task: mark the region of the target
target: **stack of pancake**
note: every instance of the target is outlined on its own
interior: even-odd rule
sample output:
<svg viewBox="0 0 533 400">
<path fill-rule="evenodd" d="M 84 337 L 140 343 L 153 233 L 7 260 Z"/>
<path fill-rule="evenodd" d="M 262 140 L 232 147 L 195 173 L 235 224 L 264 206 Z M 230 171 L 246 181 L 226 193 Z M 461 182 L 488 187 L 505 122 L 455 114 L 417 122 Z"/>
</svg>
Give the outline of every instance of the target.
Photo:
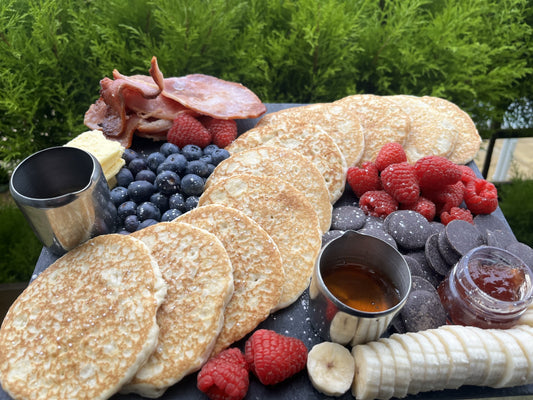
<svg viewBox="0 0 533 400">
<path fill-rule="evenodd" d="M 212 356 L 244 337 L 272 313 L 295 302 L 307 287 L 321 246 L 321 235 L 329 230 L 333 205 L 344 192 L 347 167 L 374 159 L 382 144 L 392 141 L 403 143 L 411 162 L 424 155 L 439 154 L 461 164 L 471 160 L 479 147 L 479 136 L 468 116 L 452 104 L 441 99 L 404 96 L 381 97 L 357 94 L 334 102 L 294 108 L 267 115 L 254 128 L 242 135 L 228 149 L 232 155 L 220 164 L 209 178 L 197 208 L 170 222 L 163 222 L 126 236 L 112 234 L 94 238 L 63 256 L 32 282 L 9 310 L 0 330 L 0 381 L 5 391 L 15 398 L 72 399 L 80 397 L 105 399 L 117 392 L 135 392 L 147 397 L 159 397 L 169 387 L 200 368 Z"/>
</svg>

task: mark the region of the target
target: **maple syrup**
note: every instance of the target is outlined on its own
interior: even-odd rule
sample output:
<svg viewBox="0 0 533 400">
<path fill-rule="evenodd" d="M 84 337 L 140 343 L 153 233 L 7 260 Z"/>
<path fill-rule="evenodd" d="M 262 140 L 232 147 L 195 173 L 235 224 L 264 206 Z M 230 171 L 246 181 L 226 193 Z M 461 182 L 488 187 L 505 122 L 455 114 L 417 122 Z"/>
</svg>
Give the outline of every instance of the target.
<svg viewBox="0 0 533 400">
<path fill-rule="evenodd" d="M 400 302 L 400 295 L 398 290 L 388 278 L 384 274 L 363 265 L 350 263 L 337 265 L 323 272 L 323 280 L 326 286 L 329 290 L 339 301 L 352 308 L 360 311 L 369 312 L 379 312 L 388 310 Z"/>
</svg>

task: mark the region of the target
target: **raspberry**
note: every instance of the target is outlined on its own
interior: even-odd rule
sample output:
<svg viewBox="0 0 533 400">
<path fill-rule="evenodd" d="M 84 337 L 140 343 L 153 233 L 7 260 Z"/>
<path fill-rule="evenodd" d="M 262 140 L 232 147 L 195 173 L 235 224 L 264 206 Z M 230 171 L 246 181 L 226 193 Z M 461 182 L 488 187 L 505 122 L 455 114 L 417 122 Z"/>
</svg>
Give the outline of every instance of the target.
<svg viewBox="0 0 533 400">
<path fill-rule="evenodd" d="M 181 148 L 189 144 L 196 145 L 203 148 L 210 144 L 212 140 L 211 134 L 209 132 L 198 120 L 188 113 L 181 113 L 174 119 L 172 127 L 169 130 L 167 134 L 167 141 L 176 145 Z"/>
<path fill-rule="evenodd" d="M 212 118 L 207 116 L 202 116 L 199 120 L 204 126 L 211 134 L 213 143 L 220 148 L 224 148 L 228 146 L 236 139 L 237 135 L 237 125 L 235 120 L 227 119 L 229 120 Z"/>
<path fill-rule="evenodd" d="M 467 183 L 464 194 L 464 198 L 467 208 L 474 214 L 489 214 L 496 210 L 498 203 L 498 196 L 496 187 L 491 183 L 483 179 L 476 179 Z"/>
<path fill-rule="evenodd" d="M 392 196 L 398 203 L 415 203 L 420 195 L 420 188 L 415 173 L 414 167 L 410 164 L 406 162 L 389 164 L 381 173 L 381 182 L 384 190 Z"/>
<path fill-rule="evenodd" d="M 300 340 L 296 338 L 281 335 L 271 330 L 259 329 L 245 342 L 245 357 L 252 371 L 264 385 L 272 385 L 285 380 L 305 368 L 307 357 L 307 349 L 304 343 Z"/>
<path fill-rule="evenodd" d="M 385 169 L 388 165 L 396 163 L 406 162 L 407 158 L 406 154 L 401 144 L 394 142 L 390 142 L 383 145 L 378 154 L 375 161 L 375 165 L 380 172 Z"/>
<path fill-rule="evenodd" d="M 240 350 L 236 348 L 231 348 L 225 350 L 207 362 L 202 368 L 197 377 L 197 385 L 198 389 L 205 393 L 211 400 L 241 400 L 246 396 L 249 385 L 249 374 L 246 362 L 244 356 Z"/>
<path fill-rule="evenodd" d="M 378 169 L 376 167 L 372 162 L 364 162 L 360 168 L 354 166 L 349 168 L 347 172 L 347 182 L 357 197 L 361 197 L 366 191 L 375 190 L 380 190 L 381 186 Z"/>
<path fill-rule="evenodd" d="M 440 214 L 440 219 L 443 224 L 446 225 L 451 221 L 457 219 L 464 220 L 473 224 L 473 216 L 470 210 L 458 207 L 452 207 L 449 211 L 445 211 Z"/>
<path fill-rule="evenodd" d="M 461 179 L 462 172 L 458 165 L 443 157 L 439 156 L 426 156 L 417 161 L 414 166 L 421 190 L 437 190 L 442 187 L 454 184 Z"/>
<path fill-rule="evenodd" d="M 470 180 L 478 179 L 478 178 L 473 170 L 469 167 L 465 165 L 458 165 L 462 172 L 461 180 L 464 184 L 466 186 L 468 182 L 472 181 Z"/>
<path fill-rule="evenodd" d="M 359 203 L 359 207 L 368 215 L 384 218 L 385 217 L 398 209 L 398 202 L 390 195 L 386 192 L 382 190 L 378 191 L 368 191 L 360 198 Z"/>
<path fill-rule="evenodd" d="M 420 196 L 417 201 L 417 202 L 409 204 L 402 204 L 399 208 L 406 210 L 412 210 L 417 212 L 423 215 L 430 222 L 434 220 L 436 213 L 436 205 L 430 200 L 424 197 Z"/>
<path fill-rule="evenodd" d="M 429 199 L 435 203 L 437 208 L 437 214 L 441 214 L 443 211 L 449 211 L 453 207 L 459 207 L 463 200 L 464 192 L 465 187 L 461 180 L 454 184 L 445 186 L 439 190 L 430 191 L 430 190 L 422 191 L 423 196 Z"/>
</svg>

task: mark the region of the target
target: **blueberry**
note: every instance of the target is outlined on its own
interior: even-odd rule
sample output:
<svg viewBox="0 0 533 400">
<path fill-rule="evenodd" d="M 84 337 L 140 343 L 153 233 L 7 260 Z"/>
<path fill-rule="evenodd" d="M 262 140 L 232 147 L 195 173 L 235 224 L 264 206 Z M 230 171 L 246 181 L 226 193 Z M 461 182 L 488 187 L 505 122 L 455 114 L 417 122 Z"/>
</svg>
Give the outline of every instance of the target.
<svg viewBox="0 0 533 400">
<path fill-rule="evenodd" d="M 134 179 L 133 175 L 130 170 L 126 167 L 122 167 L 119 171 L 116 176 L 117 184 L 119 186 L 127 187 Z"/>
<path fill-rule="evenodd" d="M 176 209 L 182 212 L 185 212 L 186 210 L 185 204 L 185 200 L 184 196 L 180 193 L 176 193 L 169 197 L 168 204 L 169 209 Z"/>
<path fill-rule="evenodd" d="M 203 177 L 207 177 L 209 169 L 206 163 L 200 160 L 191 160 L 187 165 L 185 172 L 185 174 L 194 174 Z"/>
<path fill-rule="evenodd" d="M 223 149 L 216 149 L 211 155 L 213 163 L 215 166 L 217 165 L 224 160 L 230 157 L 230 153 L 227 150 Z"/>
<path fill-rule="evenodd" d="M 129 164 L 133 159 L 138 158 L 141 156 L 135 151 L 131 149 L 125 149 L 122 155 L 122 157 L 125 161 L 126 164 Z"/>
<path fill-rule="evenodd" d="M 181 190 L 184 195 L 189 196 L 197 196 L 201 195 L 204 189 L 204 182 L 203 178 L 197 175 L 193 174 L 187 174 L 182 178 L 181 183 Z"/>
<path fill-rule="evenodd" d="M 211 155 L 213 151 L 214 151 L 220 148 L 218 146 L 214 144 L 209 144 L 211 145 L 206 146 L 203 150 L 204 155 Z"/>
<path fill-rule="evenodd" d="M 142 158 L 134 158 L 129 164 L 128 162 L 128 167 L 134 176 L 139 172 L 142 170 L 147 168 L 147 166 L 146 161 Z"/>
<path fill-rule="evenodd" d="M 158 167 L 166 158 L 166 156 L 160 152 L 156 152 L 149 154 L 146 160 L 148 166 L 152 171 L 156 172 Z"/>
<path fill-rule="evenodd" d="M 156 178 L 154 183 L 159 192 L 165 195 L 171 195 L 175 193 L 179 190 L 180 184 L 180 178 L 178 174 L 172 171 L 162 171 Z"/>
<path fill-rule="evenodd" d="M 187 145 L 183 147 L 182 152 L 182 153 L 188 161 L 195 160 L 199 159 L 203 154 L 202 150 L 199 146 L 195 145 Z"/>
<path fill-rule="evenodd" d="M 158 193 L 155 193 L 151 196 L 149 201 L 157 206 L 160 211 L 162 212 L 166 211 L 169 207 L 169 198 L 165 195 L 161 193 L 157 192 Z"/>
<path fill-rule="evenodd" d="M 171 171 L 176 173 L 179 174 L 179 167 L 177 164 L 169 162 L 164 161 L 159 165 L 157 169 L 156 174 L 159 174 L 164 171 Z"/>
<path fill-rule="evenodd" d="M 136 213 L 138 218 L 141 222 L 145 220 L 150 219 L 159 220 L 161 216 L 161 212 L 160 211 L 156 206 L 156 205 L 150 202 L 142 202 L 137 208 Z"/>
<path fill-rule="evenodd" d="M 169 209 L 162 215 L 161 220 L 163 222 L 168 222 L 173 220 L 183 214 L 182 213 L 182 212 L 177 209 Z"/>
<path fill-rule="evenodd" d="M 147 227 L 158 223 L 158 221 L 154 219 L 146 219 L 139 224 L 138 229 L 139 230 Z"/>
<path fill-rule="evenodd" d="M 134 232 L 137 230 L 140 223 L 139 219 L 138 219 L 137 215 L 130 215 L 125 218 L 124 223 L 124 228 L 129 232 Z"/>
<path fill-rule="evenodd" d="M 138 202 L 147 201 L 150 197 L 156 190 L 155 186 L 151 183 L 146 181 L 133 181 L 128 187 L 128 192 L 131 200 Z"/>
<path fill-rule="evenodd" d="M 186 199 L 185 204 L 186 211 L 189 211 L 193 209 L 198 206 L 199 198 L 198 196 L 190 196 Z"/>
<path fill-rule="evenodd" d="M 184 155 L 180 154 L 172 154 L 165 159 L 165 163 L 166 162 L 173 164 L 177 166 L 176 172 L 180 175 L 184 174 L 185 169 L 187 164 L 187 160 Z"/>
<path fill-rule="evenodd" d="M 117 231 L 118 234 L 127 235 L 128 235 L 132 232 L 130 232 L 124 229 L 121 229 Z"/>
<path fill-rule="evenodd" d="M 178 146 L 172 143 L 166 142 L 167 143 L 163 143 L 160 148 L 160 153 L 161 153 L 166 157 L 170 155 L 175 153 L 179 153 L 180 150 Z"/>
<path fill-rule="evenodd" d="M 117 214 L 120 219 L 120 220 L 124 221 L 127 216 L 131 215 L 135 215 L 136 213 L 137 204 L 133 201 L 127 201 L 118 206 L 117 210 Z"/>
<path fill-rule="evenodd" d="M 154 183 L 156 175 L 152 170 L 148 169 L 144 169 L 140 171 L 135 175 L 135 180 L 138 181 L 147 181 L 151 183 Z"/>
<path fill-rule="evenodd" d="M 212 156 L 209 154 L 205 154 L 205 150 L 203 156 L 199 158 L 199 160 L 205 162 L 207 164 L 213 163 L 212 162 Z"/>
<path fill-rule="evenodd" d="M 121 186 L 117 186 L 110 191 L 110 198 L 114 205 L 118 207 L 119 205 L 130 199 L 129 198 L 128 189 L 126 188 Z"/>
<path fill-rule="evenodd" d="M 208 169 L 208 176 L 210 176 L 213 172 L 215 168 L 215 165 L 214 165 L 210 163 L 208 165 L 207 163 Z"/>
</svg>

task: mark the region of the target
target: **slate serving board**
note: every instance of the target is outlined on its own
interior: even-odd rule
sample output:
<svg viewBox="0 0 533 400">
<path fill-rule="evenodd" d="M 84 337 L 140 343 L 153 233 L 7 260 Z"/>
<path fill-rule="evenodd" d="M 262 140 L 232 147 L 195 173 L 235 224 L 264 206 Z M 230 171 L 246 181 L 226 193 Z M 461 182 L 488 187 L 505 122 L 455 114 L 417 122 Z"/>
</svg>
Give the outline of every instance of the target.
<svg viewBox="0 0 533 400">
<path fill-rule="evenodd" d="M 271 329 L 282 334 L 299 338 L 303 341 L 309 350 L 315 345 L 323 341 L 313 329 L 308 315 L 309 301 L 309 296 L 306 290 L 296 302 L 287 308 L 279 311 L 260 324 L 258 328 Z M 251 374 L 249 391 L 245 399 L 250 400 L 274 399 L 279 400 L 309 400 L 330 399 L 353 400 L 354 398 L 349 392 L 338 398 L 328 397 L 320 393 L 313 388 L 305 370 L 279 384 L 269 387 L 263 385 Z M 533 395 L 533 384 L 510 388 L 496 389 L 482 387 L 464 386 L 457 390 L 447 390 L 421 393 L 415 396 L 407 396 L 405 400 L 424 399 L 445 399 L 490 398 L 524 396 Z M 168 389 L 160 399 L 165 400 L 205 400 L 208 398 L 196 388 L 196 374 L 192 374 Z M 57 258 L 44 247 L 34 270 L 33 279 Z M 253 127 L 258 119 L 238 121 L 239 134 Z M 301 104 L 267 104 L 267 112 L 273 112 L 281 109 L 297 106 Z M 151 143 L 140 141 L 133 146 L 140 146 L 140 150 L 150 152 L 158 148 Z M 144 398 L 133 394 L 122 395 L 118 394 L 112 397 L 113 400 L 139 400 Z M 511 230 L 499 208 L 493 213 L 507 224 L 507 228 Z M 0 388 L 0 400 L 11 400 L 10 396 Z M 354 196 L 348 189 L 344 196 L 338 201 L 345 204 L 347 196 Z M 473 162 L 468 165 L 481 177 L 479 170 Z M 235 345 L 243 349 L 246 337 Z"/>
</svg>

